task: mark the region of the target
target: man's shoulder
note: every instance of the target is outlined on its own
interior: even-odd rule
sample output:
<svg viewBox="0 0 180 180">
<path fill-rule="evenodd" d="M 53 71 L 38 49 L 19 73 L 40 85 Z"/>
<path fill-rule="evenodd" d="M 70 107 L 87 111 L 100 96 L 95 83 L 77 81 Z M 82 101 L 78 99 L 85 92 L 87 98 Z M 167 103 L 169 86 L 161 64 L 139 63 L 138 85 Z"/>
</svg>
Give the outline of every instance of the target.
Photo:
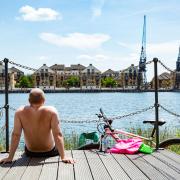
<svg viewBox="0 0 180 180">
<path fill-rule="evenodd" d="M 21 106 L 15 111 L 17 112 L 21 112 L 25 109 L 30 107 L 29 106 Z"/>
<path fill-rule="evenodd" d="M 46 110 L 53 113 L 53 112 L 56 113 L 57 113 L 57 109 L 53 106 L 43 106 L 42 109 Z"/>
</svg>

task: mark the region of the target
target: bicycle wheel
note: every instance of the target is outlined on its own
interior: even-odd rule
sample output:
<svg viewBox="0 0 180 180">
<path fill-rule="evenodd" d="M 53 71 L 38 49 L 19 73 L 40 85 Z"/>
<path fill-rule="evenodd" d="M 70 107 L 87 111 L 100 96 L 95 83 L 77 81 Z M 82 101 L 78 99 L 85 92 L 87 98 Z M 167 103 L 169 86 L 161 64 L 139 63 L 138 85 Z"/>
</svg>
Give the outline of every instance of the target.
<svg viewBox="0 0 180 180">
<path fill-rule="evenodd" d="M 161 142 L 159 145 L 160 148 L 166 148 L 176 145 L 178 148 L 180 145 L 180 138 L 170 138 L 172 139 L 168 139 L 166 140 Z"/>
<path fill-rule="evenodd" d="M 78 148 L 78 150 L 88 150 L 95 149 L 99 149 L 100 145 L 99 143 L 89 143 L 91 144 L 86 144 Z"/>
</svg>

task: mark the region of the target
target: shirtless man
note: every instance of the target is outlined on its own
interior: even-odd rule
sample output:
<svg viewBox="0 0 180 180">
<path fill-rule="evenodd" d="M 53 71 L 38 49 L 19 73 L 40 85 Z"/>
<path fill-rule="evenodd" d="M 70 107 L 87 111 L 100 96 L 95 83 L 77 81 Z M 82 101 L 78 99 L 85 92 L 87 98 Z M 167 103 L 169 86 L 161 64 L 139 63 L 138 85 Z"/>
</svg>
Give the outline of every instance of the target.
<svg viewBox="0 0 180 180">
<path fill-rule="evenodd" d="M 18 146 L 20 140 L 22 129 L 24 133 L 25 147 L 25 152 L 27 156 L 38 157 L 45 157 L 59 155 L 64 163 L 74 163 L 74 160 L 66 157 L 64 150 L 64 143 L 62 133 L 59 126 L 59 120 L 57 111 L 54 107 L 50 106 L 44 106 L 45 98 L 44 93 L 41 89 L 35 88 L 31 90 L 29 97 L 29 101 L 30 105 L 28 106 L 22 107 L 17 110 L 15 114 L 14 121 L 14 128 L 12 134 L 10 150 L 8 157 L 1 160 L 0 163 L 7 163 L 12 161 L 16 150 Z"/>
</svg>

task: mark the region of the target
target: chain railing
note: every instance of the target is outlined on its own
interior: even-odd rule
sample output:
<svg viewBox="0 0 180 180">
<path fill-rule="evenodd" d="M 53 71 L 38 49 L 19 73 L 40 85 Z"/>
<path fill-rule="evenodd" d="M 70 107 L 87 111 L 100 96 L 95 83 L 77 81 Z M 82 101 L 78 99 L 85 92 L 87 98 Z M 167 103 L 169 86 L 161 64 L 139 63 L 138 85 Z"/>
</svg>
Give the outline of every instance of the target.
<svg viewBox="0 0 180 180">
<path fill-rule="evenodd" d="M 109 119 L 113 120 L 116 120 L 125 118 L 134 116 L 148 111 L 153 109 L 156 106 L 152 105 L 154 106 L 149 106 L 149 107 L 138 110 L 137 111 L 126 114 L 120 116 L 116 116 Z M 68 120 L 62 119 L 61 122 L 64 123 L 72 123 L 70 124 L 75 123 L 75 124 L 86 123 L 96 123 L 98 122 L 97 118 L 95 121 L 95 119 L 91 120 L 93 119 L 89 120 Z M 170 110 L 161 105 L 158 106 L 163 109 L 165 111 L 172 115 L 176 116 L 176 117 L 180 118 L 180 115 L 174 112 L 173 112 Z M 9 109 L 15 111 L 17 110 L 13 107 L 9 106 Z M 0 109 L 3 108 L 5 107 L 1 107 Z M 1 116 L 1 112 L 0 110 L 0 114 Z"/>
<path fill-rule="evenodd" d="M 0 107 L 0 121 L 1 121 L 4 114 L 4 106 Z M 1 136 L 2 132 L 4 132 L 6 128 L 5 123 L 4 125 L 0 127 L 0 134 Z"/>
<path fill-rule="evenodd" d="M 158 106 L 163 109 L 165 111 L 172 115 L 178 117 L 176 118 L 180 118 L 180 114 L 178 114 L 168 109 L 161 105 Z"/>
<path fill-rule="evenodd" d="M 0 110 L 5 108 L 3 107 L 5 106 L 2 106 L 1 105 Z"/>
<path fill-rule="evenodd" d="M 26 66 L 16 63 L 13 61 L 9 61 L 9 63 L 15 66 L 25 69 L 33 71 L 37 71 L 37 69 Z M 139 65 L 134 66 L 134 68 L 143 67 L 145 65 L 147 65 L 153 63 L 153 60 L 151 60 L 147 62 Z M 125 69 L 119 72 L 123 72 L 131 68 L 129 67 Z"/>
<path fill-rule="evenodd" d="M 9 61 L 9 63 L 18 67 L 29 70 L 33 71 L 37 71 L 37 69 L 26 66 L 16 63 L 12 61 Z"/>
<path fill-rule="evenodd" d="M 140 114 L 149 110 L 153 109 L 155 106 L 153 105 L 154 106 L 150 106 L 146 108 L 144 108 L 135 112 L 134 112 L 120 116 L 118 116 L 111 118 L 111 120 L 122 119 L 123 118 L 130 117 L 135 115 Z"/>
<path fill-rule="evenodd" d="M 146 108 L 144 108 L 135 112 L 130 113 L 123 115 L 110 118 L 111 120 L 115 120 L 124 118 L 134 116 L 142 113 L 152 109 L 154 108 L 154 104 L 153 106 L 150 106 Z M 66 120 L 62 119 L 61 122 L 64 123 L 80 123 L 78 124 L 83 123 L 96 123 L 98 122 L 97 118 L 95 121 L 95 119 L 91 120 Z M 9 105 L 9 109 L 10 109 L 14 111 L 16 111 L 16 109 L 10 106 Z"/>
<path fill-rule="evenodd" d="M 14 108 L 15 107 L 9 106 L 9 109 L 14 111 L 18 110 Z"/>
<path fill-rule="evenodd" d="M 143 63 L 139 65 L 133 66 L 134 68 L 143 67 L 144 65 L 148 65 L 154 62 L 152 61 L 154 60 L 151 60 L 145 63 Z M 129 67 L 123 70 L 120 70 L 120 72 L 124 72 L 130 69 L 132 67 Z"/>
<path fill-rule="evenodd" d="M 0 121 L 2 119 L 3 115 L 4 107 L 0 107 Z"/>
<path fill-rule="evenodd" d="M 180 115 L 166 108 L 161 105 L 157 106 L 158 104 L 158 86 L 156 85 L 155 94 L 156 99 L 155 104 L 157 105 L 150 106 L 146 108 L 141 109 L 137 111 L 126 114 L 125 115 L 117 116 L 116 116 L 109 119 L 115 120 L 129 117 L 137 115 L 143 113 L 152 109 L 155 108 L 156 122 L 156 132 L 158 132 L 158 124 L 159 116 L 158 118 L 159 113 L 158 111 L 158 107 L 162 108 L 163 110 L 179 118 L 180 116 Z M 162 66 L 168 71 L 172 73 L 176 72 L 172 70 L 166 66 L 166 65 L 156 58 L 155 58 L 152 60 L 133 67 L 139 69 L 140 68 L 150 64 L 154 62 L 154 67 L 155 75 L 154 75 L 156 82 L 157 80 L 158 79 L 157 72 L 157 61 Z M 12 61 L 7 60 L 9 59 L 4 59 L 4 61 L 0 61 L 1 62 L 5 63 L 6 80 L 8 79 L 8 63 L 12 64 L 13 65 L 24 69 L 33 71 L 33 72 L 37 71 L 37 69 L 19 64 Z M 7 103 L 6 101 L 6 106 L 3 107 L 0 107 L 0 112 L 2 111 L 3 114 L 3 108 L 7 109 L 6 110 L 6 125 L 8 125 L 9 120 L 8 119 L 8 112 L 9 114 L 8 107 L 10 110 L 16 111 L 16 109 L 8 105 L 8 89 L 7 80 L 6 82 L 6 97 Z M 61 122 L 64 123 L 75 123 L 79 124 L 86 123 L 94 123 L 98 122 L 98 119 L 94 120 L 95 119 L 87 120 L 83 120 L 85 119 L 79 120 L 68 120 L 62 119 Z M 9 147 L 9 143 L 7 140 L 9 135 L 9 131 L 8 128 L 10 127 L 4 126 L 1 128 L 6 128 L 6 152 L 8 151 Z M 158 149 L 159 141 L 159 135 L 160 134 L 156 133 L 156 138 L 157 140 L 156 145 L 157 143 L 156 149 Z M 119 72 L 123 72 L 128 70 L 132 67 L 129 67 L 125 69 Z M 0 114 L 0 119 L 1 117 L 1 112 Z M 7 108 L 7 104 L 8 106 Z"/>
<path fill-rule="evenodd" d="M 158 60 L 159 64 L 162 66 L 168 71 L 172 73 L 176 72 L 172 70 L 163 63 L 162 61 Z"/>
<path fill-rule="evenodd" d="M 84 123 L 96 123 L 99 121 L 97 120 L 78 120 L 80 121 L 74 120 L 63 120 L 62 118 L 61 122 L 64 123 L 75 123 L 79 124 Z"/>
</svg>

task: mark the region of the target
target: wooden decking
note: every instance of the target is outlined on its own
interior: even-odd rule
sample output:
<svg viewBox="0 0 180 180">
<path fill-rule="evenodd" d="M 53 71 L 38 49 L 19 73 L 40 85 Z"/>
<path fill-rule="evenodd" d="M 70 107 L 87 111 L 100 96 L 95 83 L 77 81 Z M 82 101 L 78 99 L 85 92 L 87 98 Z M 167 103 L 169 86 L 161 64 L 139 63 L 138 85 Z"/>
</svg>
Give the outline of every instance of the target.
<svg viewBox="0 0 180 180">
<path fill-rule="evenodd" d="M 98 153 L 94 151 L 82 151 L 75 150 L 71 151 L 66 151 L 67 155 L 73 157 L 76 161 L 75 165 L 62 163 L 58 157 L 46 158 L 29 158 L 19 152 L 16 155 L 16 160 L 12 164 L 0 165 L 0 179 L 9 180 L 21 180 L 34 180 L 38 179 L 43 180 L 58 180 L 56 179 L 65 180 L 112 180 L 110 179 L 123 180 L 129 179 L 138 180 L 136 179 L 143 180 L 149 179 L 154 180 L 168 179 L 179 180 L 180 178 L 180 156 L 168 151 L 164 150 L 159 151 L 155 152 L 151 155 L 138 154 L 134 155 L 110 154 Z M 7 156 L 4 154 L 0 154 L 0 158 Z"/>
</svg>

